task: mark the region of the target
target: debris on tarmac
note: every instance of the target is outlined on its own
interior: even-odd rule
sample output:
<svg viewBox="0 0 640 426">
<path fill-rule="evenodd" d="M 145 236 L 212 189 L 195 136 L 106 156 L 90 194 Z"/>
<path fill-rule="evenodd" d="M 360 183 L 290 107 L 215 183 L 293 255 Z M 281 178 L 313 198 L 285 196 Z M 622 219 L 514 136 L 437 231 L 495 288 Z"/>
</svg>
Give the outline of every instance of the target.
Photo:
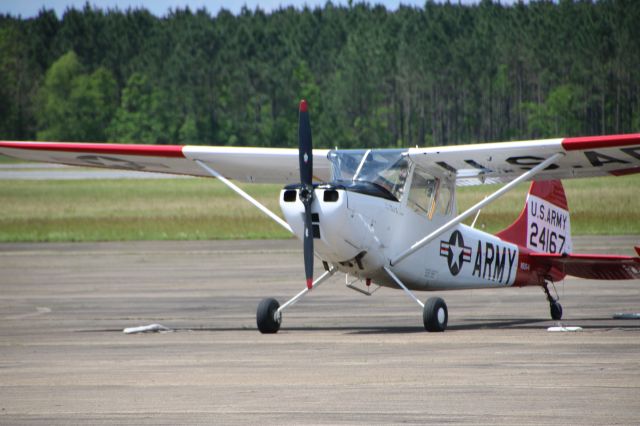
<svg viewBox="0 0 640 426">
<path fill-rule="evenodd" d="M 173 330 L 164 326 L 160 324 L 149 324 L 151 325 L 126 328 L 122 331 L 126 334 L 146 333 L 151 332 L 168 332 Z"/>
<path fill-rule="evenodd" d="M 552 332 L 578 332 L 583 330 L 582 327 L 574 326 L 564 326 L 560 324 L 557 326 L 548 328 L 547 331 Z"/>
</svg>

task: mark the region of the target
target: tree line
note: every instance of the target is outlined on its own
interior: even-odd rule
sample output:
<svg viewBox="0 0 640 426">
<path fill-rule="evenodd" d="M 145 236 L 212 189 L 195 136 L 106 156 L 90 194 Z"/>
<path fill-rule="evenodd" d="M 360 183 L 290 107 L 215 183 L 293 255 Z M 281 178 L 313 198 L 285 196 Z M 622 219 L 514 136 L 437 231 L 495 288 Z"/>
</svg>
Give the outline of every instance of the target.
<svg viewBox="0 0 640 426">
<path fill-rule="evenodd" d="M 427 2 L 420 8 L 402 6 L 396 11 L 364 3 L 336 6 L 329 2 L 315 9 L 282 8 L 271 13 L 244 8 L 237 16 L 223 9 L 215 16 L 204 10 L 176 9 L 159 18 L 144 9 L 104 10 L 87 5 L 80 9 L 68 9 L 61 18 L 46 8 L 30 20 L 0 14 L 0 138 L 81 141 L 111 141 L 132 143 L 267 146 L 296 146 L 298 99 L 308 99 L 316 147 L 390 147 L 425 146 L 562 136 L 591 135 L 640 131 L 640 2 L 634 0 L 566 1 L 538 1 L 507 6 L 487 0 L 471 6 Z"/>
</svg>

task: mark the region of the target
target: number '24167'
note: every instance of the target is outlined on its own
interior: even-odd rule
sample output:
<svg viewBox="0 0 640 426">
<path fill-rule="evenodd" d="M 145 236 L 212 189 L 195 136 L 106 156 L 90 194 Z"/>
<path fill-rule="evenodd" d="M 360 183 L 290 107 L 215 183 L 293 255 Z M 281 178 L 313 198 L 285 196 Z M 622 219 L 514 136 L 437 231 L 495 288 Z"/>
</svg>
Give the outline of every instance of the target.
<svg viewBox="0 0 640 426">
<path fill-rule="evenodd" d="M 546 252 L 553 253 L 562 253 L 566 240 L 565 236 L 543 226 L 540 226 L 536 223 L 530 223 L 530 229 L 529 246 L 532 248 L 538 248 Z"/>
</svg>

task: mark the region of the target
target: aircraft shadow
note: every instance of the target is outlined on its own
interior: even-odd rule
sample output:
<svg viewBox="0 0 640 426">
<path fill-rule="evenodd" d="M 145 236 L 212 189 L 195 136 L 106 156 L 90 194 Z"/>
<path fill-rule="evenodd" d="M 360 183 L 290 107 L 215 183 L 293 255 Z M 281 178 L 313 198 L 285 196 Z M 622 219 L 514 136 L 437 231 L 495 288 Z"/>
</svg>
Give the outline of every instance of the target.
<svg viewBox="0 0 640 426">
<path fill-rule="evenodd" d="M 447 331 L 498 330 L 504 329 L 527 330 L 545 330 L 549 327 L 556 326 L 558 322 L 545 319 L 484 319 L 482 320 L 470 320 L 460 323 L 448 324 Z M 424 333 L 425 329 L 421 325 L 411 326 L 297 326 L 288 327 L 284 325 L 280 332 L 324 332 L 329 331 L 342 332 L 349 335 L 394 334 L 403 334 Z M 559 322 L 565 326 L 579 326 L 586 330 L 606 330 L 617 329 L 640 330 L 640 321 L 636 320 L 613 319 L 609 318 L 578 318 Z M 258 331 L 252 327 L 217 327 L 192 328 L 182 327 L 172 328 L 170 332 L 203 332 Z M 75 330 L 80 333 L 115 332 L 122 333 L 122 329 L 97 329 Z"/>
</svg>

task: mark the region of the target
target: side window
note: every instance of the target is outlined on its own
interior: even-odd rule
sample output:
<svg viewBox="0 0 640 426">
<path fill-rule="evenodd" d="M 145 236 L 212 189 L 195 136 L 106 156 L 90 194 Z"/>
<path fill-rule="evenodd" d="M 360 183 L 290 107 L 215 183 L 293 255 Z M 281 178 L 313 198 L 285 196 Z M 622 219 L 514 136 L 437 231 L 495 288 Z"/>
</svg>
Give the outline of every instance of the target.
<svg viewBox="0 0 640 426">
<path fill-rule="evenodd" d="M 435 178 L 429 174 L 420 170 L 415 169 L 408 198 L 408 206 L 418 213 L 420 214 L 424 214 L 430 217 L 432 216 L 432 206 L 436 190 L 437 183 Z"/>
<path fill-rule="evenodd" d="M 452 195 L 451 188 L 446 181 L 441 181 L 439 187 L 437 205 L 437 209 L 438 213 L 442 215 L 446 215 L 450 212 L 451 208 L 451 203 Z"/>
<path fill-rule="evenodd" d="M 452 190 L 449 182 L 436 178 L 429 174 L 416 168 L 414 172 L 408 199 L 408 206 L 418 213 L 426 215 L 429 219 L 433 218 L 434 214 L 446 215 L 451 211 L 452 197 Z"/>
</svg>

